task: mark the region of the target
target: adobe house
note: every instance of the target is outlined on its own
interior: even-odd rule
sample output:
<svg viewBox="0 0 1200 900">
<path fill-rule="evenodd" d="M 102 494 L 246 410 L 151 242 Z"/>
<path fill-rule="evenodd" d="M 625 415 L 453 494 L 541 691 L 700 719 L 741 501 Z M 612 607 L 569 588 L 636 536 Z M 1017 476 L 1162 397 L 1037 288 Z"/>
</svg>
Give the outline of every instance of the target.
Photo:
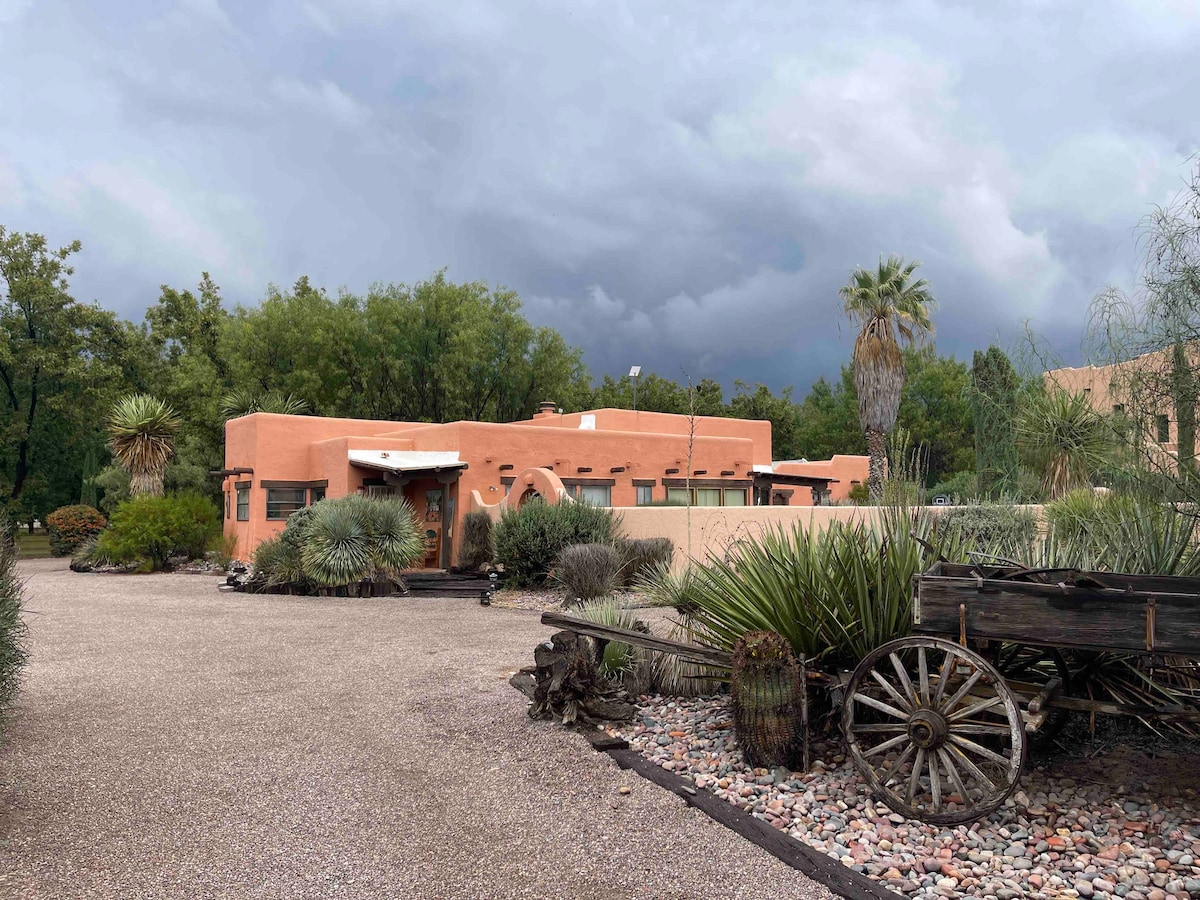
<svg viewBox="0 0 1200 900">
<path fill-rule="evenodd" d="M 237 537 L 237 554 L 247 559 L 259 542 L 281 531 L 291 513 L 320 499 L 354 493 L 402 497 L 411 503 L 426 531 L 426 568 L 446 568 L 457 559 L 454 537 L 463 516 L 476 508 L 496 512 L 536 494 L 551 494 L 604 506 L 627 507 L 670 501 L 698 506 L 821 505 L 845 499 L 852 485 L 867 478 L 867 457 L 841 456 L 825 462 L 771 461 L 771 422 L 696 416 L 688 485 L 689 417 L 680 415 L 613 409 L 564 414 L 548 401 L 532 419 L 504 424 L 463 421 L 440 424 L 392 422 L 258 413 L 227 421 L 224 478 L 225 534 Z"/>
</svg>

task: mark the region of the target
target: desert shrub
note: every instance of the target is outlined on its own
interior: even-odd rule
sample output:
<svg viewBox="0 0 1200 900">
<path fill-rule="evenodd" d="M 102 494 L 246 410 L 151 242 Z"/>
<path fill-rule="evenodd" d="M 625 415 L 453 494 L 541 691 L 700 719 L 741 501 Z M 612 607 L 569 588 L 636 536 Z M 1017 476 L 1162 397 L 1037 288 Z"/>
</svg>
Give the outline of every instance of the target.
<svg viewBox="0 0 1200 900">
<path fill-rule="evenodd" d="M 424 543 L 411 506 L 400 500 L 349 495 L 322 501 L 291 514 L 283 532 L 257 546 L 254 557 L 254 580 L 266 587 L 288 585 L 303 592 L 316 588 L 338 588 L 367 579 L 399 576 L 400 571 L 415 564 L 424 553 Z"/>
<path fill-rule="evenodd" d="M 19 687 L 21 671 L 27 659 L 26 630 L 21 614 L 22 608 L 22 584 L 15 571 L 17 552 L 12 537 L 11 525 L 8 517 L 0 513 L 0 711 L 10 707 Z"/>
<path fill-rule="evenodd" d="M 108 525 L 105 517 L 95 508 L 83 505 L 71 505 L 58 508 L 47 515 L 45 523 L 50 545 L 51 554 L 56 557 L 70 556 L 82 542 L 98 535 Z"/>
<path fill-rule="evenodd" d="M 162 569 L 171 557 L 181 555 L 196 558 L 203 557 L 209 545 L 220 538 L 221 523 L 218 511 L 212 501 L 202 495 L 192 493 L 169 496 L 138 495 L 120 504 L 112 515 L 109 528 L 100 535 L 94 552 L 117 564 L 131 564 L 142 560 L 154 571 Z"/>
<path fill-rule="evenodd" d="M 577 600 L 590 601 L 609 596 L 623 585 L 624 561 L 620 552 L 613 546 L 606 544 L 576 544 L 564 548 L 555 561 L 552 578 L 566 590 L 568 604 Z"/>
<path fill-rule="evenodd" d="M 624 586 L 631 587 L 645 575 L 663 564 L 670 566 L 673 556 L 674 546 L 670 538 L 658 538 L 632 539 L 619 538 L 615 541 L 615 545 L 622 558 L 624 565 Z"/>
<path fill-rule="evenodd" d="M 973 500 L 979 496 L 978 477 L 974 471 L 960 471 L 946 478 L 934 485 L 929 492 L 931 496 L 946 496 L 956 503 L 961 503 Z"/>
<path fill-rule="evenodd" d="M 492 539 L 492 519 L 487 513 L 478 511 L 468 513 L 463 517 L 459 556 L 459 564 L 462 569 L 476 570 L 493 560 Z"/>
<path fill-rule="evenodd" d="M 868 486 L 865 482 L 861 482 L 852 486 L 848 492 L 847 499 L 852 503 L 856 505 L 865 505 L 869 503 L 869 490 Z"/>
<path fill-rule="evenodd" d="M 503 566 L 510 583 L 517 587 L 544 584 L 553 564 L 564 548 L 578 544 L 611 544 L 620 522 L 609 509 L 582 503 L 560 503 L 552 506 L 539 498 L 525 503 L 520 509 L 507 511 L 493 529 L 496 561 Z"/>
<path fill-rule="evenodd" d="M 975 505 L 948 507 L 938 514 L 937 530 L 946 534 L 970 540 L 987 552 L 1006 557 L 1023 556 L 1036 537 L 1038 521 L 1035 513 L 1030 510 L 1012 505 L 1000 504 L 979 504 Z"/>
<path fill-rule="evenodd" d="M 652 655 L 650 651 L 617 641 L 609 641 L 600 664 L 600 673 L 609 679 L 620 682 L 632 693 L 641 693 L 649 687 L 652 676 Z M 650 634 L 649 626 L 637 619 L 635 612 L 623 608 L 613 600 L 599 600 L 581 604 L 574 615 L 600 625 Z"/>
<path fill-rule="evenodd" d="M 119 563 L 106 554 L 101 547 L 99 536 L 88 539 L 78 546 L 72 555 L 70 565 L 71 570 L 77 572 L 87 572 L 99 567 L 119 565 Z"/>
</svg>

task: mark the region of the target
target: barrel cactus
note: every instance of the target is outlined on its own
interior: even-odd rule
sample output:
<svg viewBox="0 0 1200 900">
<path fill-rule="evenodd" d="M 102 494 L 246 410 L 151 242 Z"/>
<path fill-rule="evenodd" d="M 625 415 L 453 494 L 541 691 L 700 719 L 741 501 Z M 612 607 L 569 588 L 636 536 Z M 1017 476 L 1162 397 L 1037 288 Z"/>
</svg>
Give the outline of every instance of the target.
<svg viewBox="0 0 1200 900">
<path fill-rule="evenodd" d="M 735 642 L 733 650 L 732 711 L 735 733 L 745 760 L 749 765 L 768 768 L 781 765 L 793 769 L 801 767 L 805 735 L 803 717 L 804 687 L 802 671 L 787 640 L 776 632 L 760 630 L 749 632 Z"/>
</svg>

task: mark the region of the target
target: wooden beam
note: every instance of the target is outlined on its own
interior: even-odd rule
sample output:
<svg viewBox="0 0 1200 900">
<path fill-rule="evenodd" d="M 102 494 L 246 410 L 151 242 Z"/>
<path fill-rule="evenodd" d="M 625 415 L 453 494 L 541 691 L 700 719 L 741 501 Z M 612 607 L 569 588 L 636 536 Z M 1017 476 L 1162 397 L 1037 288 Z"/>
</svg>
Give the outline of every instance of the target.
<svg viewBox="0 0 1200 900">
<path fill-rule="evenodd" d="M 600 625 L 586 620 L 555 612 L 544 612 L 541 617 L 541 624 L 570 631 L 600 640 L 615 641 L 675 655 L 682 659 L 702 665 L 706 665 L 727 670 L 732 667 L 732 655 L 725 651 L 700 645 L 681 643 L 630 630 Z"/>
</svg>

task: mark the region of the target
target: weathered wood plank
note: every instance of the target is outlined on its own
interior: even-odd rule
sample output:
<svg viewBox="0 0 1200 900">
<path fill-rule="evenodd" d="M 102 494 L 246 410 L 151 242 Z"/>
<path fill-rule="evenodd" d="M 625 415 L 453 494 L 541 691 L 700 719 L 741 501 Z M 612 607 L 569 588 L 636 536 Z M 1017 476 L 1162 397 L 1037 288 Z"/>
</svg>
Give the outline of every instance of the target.
<svg viewBox="0 0 1200 900">
<path fill-rule="evenodd" d="M 732 658 L 729 653 L 715 648 L 678 642 L 635 631 L 601 625 L 579 618 L 556 612 L 544 612 L 541 617 L 541 624 L 573 631 L 578 634 L 602 640 L 615 641 L 675 655 L 690 662 L 725 669 L 732 668 Z"/>
<path fill-rule="evenodd" d="M 965 606 L 966 636 L 1046 646 L 1146 652 L 1151 648 L 1158 653 L 1200 656 L 1200 596 L 1026 583 L 1001 580 L 924 576 L 917 579 L 915 600 L 919 617 L 916 628 L 919 632 L 958 636 L 960 628 L 960 605 Z M 1147 607 L 1153 601 L 1153 614 L 1147 617 Z"/>
</svg>

